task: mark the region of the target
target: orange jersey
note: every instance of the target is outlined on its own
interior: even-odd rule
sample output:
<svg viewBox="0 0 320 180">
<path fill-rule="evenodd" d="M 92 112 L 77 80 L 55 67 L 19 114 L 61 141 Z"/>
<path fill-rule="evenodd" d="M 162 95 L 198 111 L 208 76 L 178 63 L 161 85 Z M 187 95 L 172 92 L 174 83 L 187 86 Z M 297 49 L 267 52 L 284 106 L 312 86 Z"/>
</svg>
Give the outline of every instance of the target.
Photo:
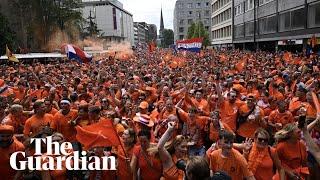
<svg viewBox="0 0 320 180">
<path fill-rule="evenodd" d="M 230 155 L 229 157 L 222 157 L 222 151 L 221 149 L 213 151 L 209 156 L 209 160 L 210 168 L 213 172 L 219 171 L 223 171 L 226 172 L 230 177 L 231 175 L 232 180 L 242 180 L 247 177 L 253 176 L 252 172 L 248 169 L 248 165 L 246 160 L 237 150 L 233 149 L 231 150 Z"/>
</svg>

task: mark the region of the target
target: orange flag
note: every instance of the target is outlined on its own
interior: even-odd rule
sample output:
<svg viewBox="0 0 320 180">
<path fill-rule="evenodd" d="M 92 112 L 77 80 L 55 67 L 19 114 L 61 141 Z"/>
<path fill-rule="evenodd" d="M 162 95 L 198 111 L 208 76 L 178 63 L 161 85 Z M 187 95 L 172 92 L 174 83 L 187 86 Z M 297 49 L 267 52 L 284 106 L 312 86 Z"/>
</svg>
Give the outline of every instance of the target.
<svg viewBox="0 0 320 180">
<path fill-rule="evenodd" d="M 110 120 L 102 120 L 97 123 L 90 125 L 82 127 L 78 126 L 76 127 L 77 133 L 76 138 L 80 143 L 84 145 L 85 149 L 89 149 L 95 147 L 101 147 L 116 146 L 120 145 L 120 140 Z"/>
<path fill-rule="evenodd" d="M 292 60 L 292 56 L 291 52 L 286 52 L 285 54 L 284 52 L 283 59 L 287 62 L 291 62 Z"/>
<path fill-rule="evenodd" d="M 246 64 L 246 60 L 244 59 L 240 60 L 235 66 L 236 70 L 239 72 L 243 71 L 244 68 Z"/>
</svg>

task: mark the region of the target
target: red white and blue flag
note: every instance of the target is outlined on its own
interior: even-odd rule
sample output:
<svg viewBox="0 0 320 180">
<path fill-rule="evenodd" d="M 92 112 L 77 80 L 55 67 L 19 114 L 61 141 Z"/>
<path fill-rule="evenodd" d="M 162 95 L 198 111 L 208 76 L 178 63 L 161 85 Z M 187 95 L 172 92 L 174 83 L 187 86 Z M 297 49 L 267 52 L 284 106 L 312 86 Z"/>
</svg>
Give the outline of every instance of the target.
<svg viewBox="0 0 320 180">
<path fill-rule="evenodd" d="M 179 50 L 185 50 L 193 52 L 195 52 L 199 53 L 201 49 L 202 45 L 203 38 L 191 38 L 193 39 L 181 40 L 176 41 L 176 48 Z"/>
<path fill-rule="evenodd" d="M 78 47 L 74 45 L 68 44 L 66 44 L 65 47 L 65 51 L 67 55 L 67 57 L 71 60 L 75 60 L 81 63 L 87 63 L 91 62 L 92 58 L 93 57 L 82 50 Z"/>
</svg>

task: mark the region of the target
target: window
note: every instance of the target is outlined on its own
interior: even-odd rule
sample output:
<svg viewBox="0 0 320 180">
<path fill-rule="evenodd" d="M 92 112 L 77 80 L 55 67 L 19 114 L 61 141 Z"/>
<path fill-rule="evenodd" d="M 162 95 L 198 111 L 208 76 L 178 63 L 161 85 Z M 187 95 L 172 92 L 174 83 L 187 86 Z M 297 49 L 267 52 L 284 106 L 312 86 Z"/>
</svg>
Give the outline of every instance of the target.
<svg viewBox="0 0 320 180">
<path fill-rule="evenodd" d="M 179 9 L 183 9 L 183 3 L 179 3 L 178 7 Z"/>
<path fill-rule="evenodd" d="M 279 15 L 279 31 L 286 31 L 290 30 L 290 12 L 286 12 Z"/>
<path fill-rule="evenodd" d="M 240 4 L 236 6 L 235 9 L 235 16 L 237 16 L 241 14 L 242 13 L 241 8 L 241 4 Z"/>
<path fill-rule="evenodd" d="M 179 12 L 180 17 L 184 17 L 184 12 L 182 11 Z"/>
<path fill-rule="evenodd" d="M 192 24 L 193 20 L 192 19 L 188 19 L 188 25 Z"/>
<path fill-rule="evenodd" d="M 184 32 L 184 27 L 179 27 L 179 32 L 182 33 Z"/>
<path fill-rule="evenodd" d="M 201 3 L 197 3 L 197 8 L 200 8 L 201 7 Z"/>
<path fill-rule="evenodd" d="M 240 25 L 235 25 L 234 28 L 235 35 L 233 35 L 237 38 L 242 37 L 244 37 L 244 25 L 242 24 Z"/>
<path fill-rule="evenodd" d="M 192 11 L 189 11 L 189 15 L 192 15 Z"/>
<path fill-rule="evenodd" d="M 316 2 L 318 3 L 311 4 L 309 5 L 308 18 L 308 26 L 309 28 L 320 27 L 320 2 Z"/>
<path fill-rule="evenodd" d="M 179 22 L 180 25 L 183 25 L 184 23 L 184 19 L 181 19 Z"/>
<path fill-rule="evenodd" d="M 205 26 L 205 28 L 208 32 L 209 29 L 209 26 Z"/>
<path fill-rule="evenodd" d="M 272 0 L 259 0 L 259 5 L 263 5 L 269 2 L 274 1 Z"/>
<path fill-rule="evenodd" d="M 245 23 L 245 36 L 253 36 L 254 30 L 254 22 L 247 22 L 249 23 Z"/>
<path fill-rule="evenodd" d="M 210 11 L 208 10 L 205 11 L 205 16 L 210 16 Z"/>
<path fill-rule="evenodd" d="M 245 3 L 245 11 L 249 11 L 249 10 L 253 9 L 254 3 L 254 1 L 252 0 L 246 0 Z"/>
<path fill-rule="evenodd" d="M 269 17 L 259 19 L 258 22 L 259 35 L 260 34 L 265 34 L 272 33 L 276 32 L 277 16 L 274 15 Z"/>
<path fill-rule="evenodd" d="M 188 8 L 192 8 L 192 3 L 188 3 Z"/>
<path fill-rule="evenodd" d="M 114 8 L 112 9 L 113 13 L 113 26 L 114 30 L 117 30 L 117 21 L 116 12 L 116 8 Z"/>
<path fill-rule="evenodd" d="M 206 7 L 210 6 L 209 5 L 209 2 L 206 2 Z"/>
<path fill-rule="evenodd" d="M 179 39 L 181 40 L 184 39 L 184 35 L 179 35 Z"/>
<path fill-rule="evenodd" d="M 305 17 L 305 12 L 304 14 L 305 9 L 303 8 L 299 9 L 298 9 L 291 12 L 291 28 L 292 30 L 299 29 L 303 29 L 305 24 L 305 18 L 302 17 Z"/>
</svg>

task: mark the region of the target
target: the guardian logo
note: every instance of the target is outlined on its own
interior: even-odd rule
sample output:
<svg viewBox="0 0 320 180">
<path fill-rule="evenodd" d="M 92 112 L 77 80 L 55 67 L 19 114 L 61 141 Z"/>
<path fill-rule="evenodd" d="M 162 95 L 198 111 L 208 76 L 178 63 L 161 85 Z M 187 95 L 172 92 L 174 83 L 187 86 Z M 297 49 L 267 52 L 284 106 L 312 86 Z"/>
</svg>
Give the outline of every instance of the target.
<svg viewBox="0 0 320 180">
<path fill-rule="evenodd" d="M 95 156 L 87 156 L 87 151 L 78 152 L 80 151 L 70 151 L 72 148 L 72 144 L 69 142 L 64 142 L 60 144 L 57 142 L 52 142 L 52 136 L 44 138 L 31 138 L 30 144 L 31 143 L 35 142 L 35 152 L 34 156 L 26 157 L 26 153 L 22 151 L 17 152 L 13 153 L 10 157 L 10 165 L 13 169 L 18 170 L 27 170 L 25 169 L 34 170 L 62 170 L 64 166 L 69 170 L 116 170 L 116 160 L 114 156 L 105 156 L 101 157 Z M 46 144 L 46 148 L 47 152 L 44 154 L 41 153 L 42 146 L 42 142 Z M 17 162 L 17 157 L 22 155 L 26 159 Z"/>
</svg>

